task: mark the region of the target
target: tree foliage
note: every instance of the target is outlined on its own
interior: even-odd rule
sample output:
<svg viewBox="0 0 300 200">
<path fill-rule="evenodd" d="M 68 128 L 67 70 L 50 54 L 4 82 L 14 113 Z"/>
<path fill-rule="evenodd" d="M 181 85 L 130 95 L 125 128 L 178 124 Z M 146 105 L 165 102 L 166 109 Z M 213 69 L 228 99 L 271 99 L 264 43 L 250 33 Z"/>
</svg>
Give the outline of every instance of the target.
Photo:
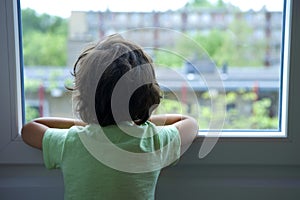
<svg viewBox="0 0 300 200">
<path fill-rule="evenodd" d="M 209 0 L 189 0 L 184 7 L 186 9 L 224 9 L 224 8 L 232 10 L 239 10 L 239 8 L 229 3 L 225 3 L 223 0 L 219 0 L 215 2 L 213 2 Z"/>
<path fill-rule="evenodd" d="M 257 99 L 257 95 L 253 92 L 244 92 L 242 91 L 238 93 L 234 92 L 230 92 L 226 94 L 226 105 L 232 104 L 237 106 L 227 109 L 226 114 L 224 126 L 222 128 L 229 130 L 241 129 L 244 130 L 249 130 L 256 129 L 254 130 L 278 129 L 279 121 L 278 116 L 270 117 L 271 99 L 267 98 Z M 201 96 L 202 101 L 199 109 L 195 109 L 198 105 L 188 105 L 174 99 L 163 99 L 159 107 L 155 110 L 155 114 L 172 113 L 177 113 L 186 114 L 197 118 L 197 120 L 201 129 L 208 129 L 213 118 L 223 117 L 223 115 L 219 116 L 213 116 L 217 113 L 213 113 L 210 105 L 207 105 L 203 102 L 206 100 L 210 102 L 212 97 L 210 96 L 209 92 L 204 92 Z M 244 107 L 249 107 L 248 112 L 243 111 Z M 223 121 L 221 118 L 217 120 Z M 216 96 L 215 98 L 221 98 Z M 192 109 L 188 109 L 189 106 Z"/>
<path fill-rule="evenodd" d="M 184 58 L 180 59 L 178 56 L 165 52 L 157 52 L 155 58 L 160 64 L 171 67 L 176 66 L 183 66 L 184 59 L 193 59 L 197 58 L 199 60 L 208 56 L 215 62 L 217 66 L 221 66 L 226 63 L 231 66 L 239 67 L 250 66 L 264 66 L 264 59 L 266 44 L 262 39 L 253 40 L 253 28 L 248 25 L 246 21 L 242 19 L 234 19 L 227 29 L 213 29 L 208 32 L 187 33 L 193 42 L 187 42 L 186 37 L 179 38 L 176 43 L 171 52 L 179 53 Z"/>
<path fill-rule="evenodd" d="M 210 1 L 206 0 L 192 0 L 188 2 L 185 6 L 185 7 L 190 8 L 188 7 L 197 8 L 208 8 L 206 7 L 210 8 L 214 6 Z"/>
<path fill-rule="evenodd" d="M 154 52 L 156 53 L 155 54 L 154 56 L 155 64 L 158 66 L 164 67 L 168 67 L 177 68 L 182 67 L 184 60 L 184 58 L 181 58 L 180 55 L 177 55 L 176 52 L 172 51 L 168 51 L 158 50 Z"/>
<path fill-rule="evenodd" d="M 67 20 L 56 16 L 52 16 L 47 14 L 43 14 L 39 15 L 34 10 L 30 9 L 23 9 L 22 12 L 22 20 L 23 42 L 23 50 L 24 62 L 25 66 L 66 66 L 67 34 Z"/>
</svg>

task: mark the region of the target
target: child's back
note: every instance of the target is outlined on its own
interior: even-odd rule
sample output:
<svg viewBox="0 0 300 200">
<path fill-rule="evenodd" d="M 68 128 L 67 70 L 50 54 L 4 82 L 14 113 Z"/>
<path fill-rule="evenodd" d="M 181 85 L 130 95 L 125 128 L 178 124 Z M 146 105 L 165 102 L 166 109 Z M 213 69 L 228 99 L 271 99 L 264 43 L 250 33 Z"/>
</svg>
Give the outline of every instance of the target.
<svg viewBox="0 0 300 200">
<path fill-rule="evenodd" d="M 75 84 L 74 91 L 76 103 L 76 108 L 82 121 L 75 121 L 71 119 L 59 118 L 41 118 L 27 124 L 22 128 L 22 136 L 25 142 L 32 146 L 43 150 L 44 161 L 47 169 L 60 168 L 63 173 L 65 188 L 65 199 L 154 199 L 155 188 L 160 170 L 176 161 L 191 143 L 197 132 L 197 122 L 190 117 L 179 115 L 156 115 L 149 117 L 160 102 L 160 90 L 156 80 L 153 65 L 150 57 L 145 54 L 138 46 L 118 36 L 112 36 L 102 42 L 87 48 L 79 57 L 74 67 Z M 116 90 L 119 86 L 122 90 Z"/>
</svg>

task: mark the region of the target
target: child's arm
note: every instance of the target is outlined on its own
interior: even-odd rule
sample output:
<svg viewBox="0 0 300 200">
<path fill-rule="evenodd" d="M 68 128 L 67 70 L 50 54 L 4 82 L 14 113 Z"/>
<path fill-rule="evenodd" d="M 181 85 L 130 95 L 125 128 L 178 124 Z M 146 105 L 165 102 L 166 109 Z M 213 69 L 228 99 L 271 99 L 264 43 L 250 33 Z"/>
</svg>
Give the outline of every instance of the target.
<svg viewBox="0 0 300 200">
<path fill-rule="evenodd" d="M 155 115 L 151 116 L 149 120 L 153 123 L 158 126 L 173 125 L 178 129 L 180 135 L 181 141 L 181 154 L 183 154 L 195 138 L 198 132 L 198 124 L 196 120 L 194 118 L 187 116 L 176 114 L 167 114 L 165 115 Z"/>
<path fill-rule="evenodd" d="M 30 122 L 23 126 L 21 133 L 24 142 L 33 147 L 40 149 L 42 149 L 42 142 L 44 134 L 48 128 L 56 128 L 67 129 L 75 125 L 83 126 L 87 125 L 84 122 L 72 119 L 64 118 L 38 118 Z"/>
</svg>

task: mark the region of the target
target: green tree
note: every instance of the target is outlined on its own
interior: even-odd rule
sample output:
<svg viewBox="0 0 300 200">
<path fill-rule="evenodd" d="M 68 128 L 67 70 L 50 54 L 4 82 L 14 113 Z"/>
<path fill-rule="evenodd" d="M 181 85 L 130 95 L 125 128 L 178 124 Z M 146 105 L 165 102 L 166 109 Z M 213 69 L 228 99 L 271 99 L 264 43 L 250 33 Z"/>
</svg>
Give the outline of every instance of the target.
<svg viewBox="0 0 300 200">
<path fill-rule="evenodd" d="M 259 39 L 253 40 L 253 29 L 247 22 L 247 21 L 242 18 L 235 18 L 228 28 L 224 34 L 223 43 L 212 56 L 219 64 L 226 62 L 233 66 L 263 66 L 264 57 L 265 42 L 261 39 L 260 41 Z"/>
<path fill-rule="evenodd" d="M 22 24 L 23 34 L 25 35 L 30 32 L 35 31 L 45 33 L 66 34 L 67 34 L 67 20 L 57 16 L 52 16 L 47 14 L 43 14 L 39 15 L 35 10 L 28 8 L 22 10 Z"/>
<path fill-rule="evenodd" d="M 225 123 L 223 128 L 231 130 L 237 129 L 248 130 L 254 129 L 258 130 L 271 129 L 278 129 L 279 121 L 277 116 L 270 117 L 271 102 L 272 103 L 270 98 L 265 98 L 257 100 L 257 95 L 253 92 L 249 92 L 242 91 L 238 92 L 230 92 L 226 94 L 226 105 L 235 104 L 239 107 L 234 107 L 227 110 L 226 114 Z M 215 113 L 212 112 L 209 106 L 202 106 L 200 109 L 200 113 L 199 124 L 201 128 L 208 128 L 210 120 Z M 202 94 L 202 99 L 210 100 L 210 96 L 208 92 Z M 250 108 L 249 112 L 242 111 L 240 107 L 245 107 L 245 106 Z"/>
<path fill-rule="evenodd" d="M 210 8 L 214 6 L 210 1 L 206 0 L 191 0 L 184 6 L 187 8 Z"/>
<path fill-rule="evenodd" d="M 221 8 L 226 6 L 226 2 L 225 4 L 222 0 L 218 0 L 216 6 L 217 4 L 217 7 Z"/>
<path fill-rule="evenodd" d="M 154 57 L 155 63 L 157 66 L 166 67 L 173 67 L 175 68 L 182 67 L 184 59 L 179 56 L 181 55 L 177 55 L 176 52 L 171 51 L 167 51 L 157 50 L 156 52 L 155 50 Z"/>
<path fill-rule="evenodd" d="M 28 122 L 38 117 L 39 117 L 39 113 L 37 109 L 33 107 L 29 106 L 26 106 L 25 111 L 26 109 L 25 118 L 26 122 Z"/>
<path fill-rule="evenodd" d="M 228 29 L 224 30 L 218 29 L 213 29 L 207 33 L 198 32 L 191 34 L 190 38 L 196 42 L 194 43 L 187 43 L 186 38 L 178 39 L 175 46 L 174 51 L 177 52 L 181 52 L 185 58 L 196 58 L 200 60 L 207 55 L 213 59 L 217 66 L 221 66 L 225 63 L 227 63 L 231 66 L 241 67 L 246 66 L 263 66 L 264 59 L 265 43 L 262 39 L 253 40 L 253 29 L 245 20 L 241 18 L 237 18 L 229 25 Z M 174 61 L 169 61 L 167 62 L 171 63 Z M 173 57 L 168 57 L 171 59 Z"/>
<path fill-rule="evenodd" d="M 23 36 L 23 53 L 25 66 L 66 66 L 66 37 L 62 35 L 49 33 L 43 33 L 34 31 L 30 34 Z"/>
<path fill-rule="evenodd" d="M 30 9 L 23 9 L 22 12 L 22 19 L 23 41 L 23 52 L 24 62 L 25 66 L 66 66 L 67 36 L 67 20 L 59 17 L 46 14 L 38 15 L 34 10 Z"/>
<path fill-rule="evenodd" d="M 238 11 L 239 9 L 239 8 L 229 3 L 225 3 L 223 0 L 219 0 L 215 2 L 213 2 L 209 0 L 190 0 L 185 4 L 184 8 L 187 9 L 226 9 L 234 11 Z"/>
</svg>

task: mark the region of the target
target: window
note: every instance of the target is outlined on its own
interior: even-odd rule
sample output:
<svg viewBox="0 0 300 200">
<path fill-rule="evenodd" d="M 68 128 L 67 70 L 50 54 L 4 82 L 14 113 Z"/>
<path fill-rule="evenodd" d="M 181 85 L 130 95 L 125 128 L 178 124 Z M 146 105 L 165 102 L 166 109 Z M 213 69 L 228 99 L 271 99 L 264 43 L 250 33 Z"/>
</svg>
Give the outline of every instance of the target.
<svg viewBox="0 0 300 200">
<path fill-rule="evenodd" d="M 289 66 L 289 70 L 284 72 L 288 75 L 289 79 L 282 82 L 282 88 L 289 88 L 288 97 L 288 106 L 287 138 L 259 138 L 222 138 L 212 151 L 211 155 L 201 160 L 195 158 L 201 144 L 201 137 L 193 144 L 190 152 L 186 157 L 188 163 L 223 163 L 244 164 L 248 163 L 261 164 L 299 164 L 299 159 L 295 159 L 295 154 L 298 150 L 300 141 L 300 136 L 296 134 L 299 128 L 297 121 L 297 113 L 300 113 L 299 108 L 296 103 L 300 101 L 296 87 L 299 83 L 295 75 L 299 74 L 299 69 L 296 67 L 300 61 L 296 54 L 299 50 L 299 39 L 295 36 L 300 34 L 299 27 L 295 26 L 300 18 L 296 10 L 300 6 L 298 1 L 287 1 L 287 16 L 286 33 L 285 35 L 287 39 L 284 41 L 286 66 Z M 0 159 L 2 163 L 37 163 L 41 162 L 41 153 L 24 145 L 18 134 L 22 123 L 21 117 L 21 84 L 19 67 L 20 65 L 19 38 L 17 1 L 9 1 L 7 0 L 0 3 L 0 7 L 1 13 L 0 22 L 1 67 L 0 82 L 2 95 L 0 109 L 6 115 L 1 115 L 0 120 L 2 129 L 0 144 Z M 233 109 L 238 105 L 228 104 L 227 109 Z M 82 30 L 78 30 L 78 34 L 84 33 L 84 26 Z M 59 95 L 60 91 L 55 91 L 54 96 Z M 225 18 L 230 20 L 230 17 Z M 285 105 L 285 102 L 280 103 Z"/>
<path fill-rule="evenodd" d="M 37 115 L 45 116 L 43 105 L 46 100 L 49 106 L 48 115 L 73 117 L 69 97 L 64 89 L 64 81 L 72 82 L 69 72 L 73 63 L 80 50 L 86 43 L 100 39 L 107 35 L 117 32 L 142 45 L 155 60 L 158 81 L 164 91 L 164 98 L 156 113 L 174 112 L 191 115 L 198 119 L 202 134 L 213 129 L 224 130 L 221 136 L 260 137 L 285 137 L 285 111 L 285 105 L 281 103 L 286 91 L 281 87 L 284 65 L 281 55 L 283 31 L 284 0 L 279 0 L 252 10 L 245 3 L 233 5 L 225 1 L 217 2 L 211 1 L 201 4 L 191 1 L 184 3 L 180 2 L 174 10 L 167 10 L 147 11 L 137 5 L 117 10 L 115 3 L 111 2 L 107 3 L 108 9 L 97 10 L 93 4 L 81 11 L 73 11 L 71 7 L 64 13 L 58 13 L 60 17 L 40 13 L 42 8 L 34 1 L 21 0 L 23 32 L 23 49 L 25 84 L 26 119 L 29 120 Z M 35 106 L 29 102 L 39 102 L 39 112 L 33 112 Z M 157 3 L 156 9 L 163 9 L 163 4 Z M 275 9 L 269 11 L 269 5 L 277 5 Z M 51 12 L 51 6 L 47 6 L 47 12 Z M 149 16 L 147 21 L 143 20 L 145 15 Z M 56 7 L 53 0 L 52 5 Z M 40 49 L 39 53 L 34 51 Z"/>
</svg>

